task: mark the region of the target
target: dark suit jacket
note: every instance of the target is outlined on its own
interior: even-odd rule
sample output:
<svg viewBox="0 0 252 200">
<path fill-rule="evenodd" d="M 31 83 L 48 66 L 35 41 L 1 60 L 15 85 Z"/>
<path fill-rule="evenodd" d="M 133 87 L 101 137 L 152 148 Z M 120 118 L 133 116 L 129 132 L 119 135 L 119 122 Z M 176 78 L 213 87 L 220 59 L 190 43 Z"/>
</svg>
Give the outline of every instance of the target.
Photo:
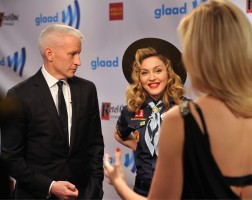
<svg viewBox="0 0 252 200">
<path fill-rule="evenodd" d="M 35 75 L 17 85 L 8 91 L 7 96 L 15 99 L 20 107 L 17 117 L 5 123 L 2 129 L 2 155 L 10 166 L 10 175 L 17 180 L 16 197 L 25 199 L 30 198 L 47 198 L 49 187 L 52 181 L 66 180 L 76 185 L 79 192 L 79 199 L 101 199 L 103 195 L 102 183 L 104 176 L 103 167 L 104 144 L 101 129 L 101 124 L 99 112 L 99 107 L 95 85 L 91 82 L 82 78 L 74 77 L 68 80 L 71 92 L 72 104 L 72 118 L 71 139 L 70 147 L 67 143 L 67 139 L 64 136 L 60 123 L 56 107 L 49 89 L 40 69 Z"/>
</svg>

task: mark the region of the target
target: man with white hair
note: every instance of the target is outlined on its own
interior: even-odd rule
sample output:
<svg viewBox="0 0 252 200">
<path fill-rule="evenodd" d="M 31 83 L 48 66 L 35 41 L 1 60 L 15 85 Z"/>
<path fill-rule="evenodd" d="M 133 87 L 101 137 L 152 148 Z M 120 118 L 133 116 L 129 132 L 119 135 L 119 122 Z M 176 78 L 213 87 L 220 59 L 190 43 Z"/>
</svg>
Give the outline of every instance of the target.
<svg viewBox="0 0 252 200">
<path fill-rule="evenodd" d="M 83 36 L 80 31 L 66 25 L 58 24 L 54 24 L 42 31 L 39 38 L 39 47 L 43 60 L 43 65 L 36 74 L 19 84 L 15 86 L 8 91 L 7 96 L 15 99 L 19 106 L 19 112 L 15 118 L 7 121 L 2 128 L 2 155 L 10 167 L 10 175 L 16 179 L 15 198 L 20 199 L 38 198 L 39 199 L 51 198 L 70 199 L 102 199 L 103 194 L 102 183 L 104 175 L 103 172 L 103 162 L 104 146 L 99 113 L 99 107 L 96 88 L 92 82 L 75 76 L 75 72 L 81 64 L 80 57 L 81 49 L 81 40 Z"/>
</svg>

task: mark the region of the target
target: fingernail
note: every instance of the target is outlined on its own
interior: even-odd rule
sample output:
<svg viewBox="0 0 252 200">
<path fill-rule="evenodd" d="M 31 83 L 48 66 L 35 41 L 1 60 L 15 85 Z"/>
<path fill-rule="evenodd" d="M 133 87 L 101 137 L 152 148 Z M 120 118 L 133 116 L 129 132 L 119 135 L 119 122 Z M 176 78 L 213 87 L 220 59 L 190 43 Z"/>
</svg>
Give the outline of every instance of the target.
<svg viewBox="0 0 252 200">
<path fill-rule="evenodd" d="M 121 151 L 120 147 L 117 147 L 116 150 L 116 152 L 120 152 Z"/>
</svg>

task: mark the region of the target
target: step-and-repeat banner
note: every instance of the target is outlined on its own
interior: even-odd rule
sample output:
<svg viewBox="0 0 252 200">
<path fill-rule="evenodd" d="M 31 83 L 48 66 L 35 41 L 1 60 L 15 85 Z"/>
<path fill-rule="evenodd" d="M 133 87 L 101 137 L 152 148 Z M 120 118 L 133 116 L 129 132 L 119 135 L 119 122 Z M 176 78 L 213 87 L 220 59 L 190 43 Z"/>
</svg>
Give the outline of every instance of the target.
<svg viewBox="0 0 252 200">
<path fill-rule="evenodd" d="M 168 41 L 181 50 L 177 29 L 179 22 L 185 15 L 189 13 L 205 0 L 120 0 L 63 0 L 59 1 L 45 0 L 0 0 L 0 88 L 5 93 L 9 88 L 31 76 L 38 71 L 42 64 L 42 60 L 38 48 L 37 40 L 40 33 L 46 26 L 55 23 L 60 23 L 69 25 L 78 29 L 85 35 L 81 57 L 82 64 L 78 69 L 76 75 L 93 81 L 97 87 L 105 146 L 105 152 L 111 153 L 111 160 L 112 164 L 114 160 L 113 154 L 117 146 L 121 147 L 123 152 L 122 161 L 129 185 L 133 187 L 136 168 L 135 168 L 133 152 L 120 144 L 114 139 L 114 131 L 116 123 L 123 105 L 125 105 L 125 90 L 128 83 L 125 78 L 122 71 L 122 57 L 127 47 L 136 40 L 147 37 L 157 37 Z M 252 22 L 252 0 L 231 0 L 243 10 Z M 117 199 L 119 198 L 114 189 L 104 180 L 104 199 Z M 191 89 L 189 77 L 188 76 L 185 84 L 187 91 L 186 96 L 190 98 L 196 97 Z"/>
</svg>

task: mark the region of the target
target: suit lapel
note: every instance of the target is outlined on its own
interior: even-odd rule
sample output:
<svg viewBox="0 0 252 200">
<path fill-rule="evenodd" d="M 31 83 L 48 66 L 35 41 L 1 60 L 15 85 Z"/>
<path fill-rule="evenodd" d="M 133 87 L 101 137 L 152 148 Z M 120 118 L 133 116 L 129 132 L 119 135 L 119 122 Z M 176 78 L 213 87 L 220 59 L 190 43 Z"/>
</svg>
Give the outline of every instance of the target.
<svg viewBox="0 0 252 200">
<path fill-rule="evenodd" d="M 76 81 L 74 77 L 73 79 L 69 79 L 68 81 L 70 88 L 71 93 L 72 107 L 72 125 L 71 129 L 70 144 L 70 149 L 69 153 L 70 153 L 73 147 L 74 142 L 76 137 L 78 121 L 79 117 L 80 103 L 80 89 L 79 85 L 76 84 Z"/>
<path fill-rule="evenodd" d="M 34 86 L 37 87 L 37 95 L 39 95 L 44 107 L 47 111 L 56 127 L 59 132 L 61 133 L 62 137 L 64 137 L 63 130 L 62 130 L 58 114 L 54 101 L 51 94 L 50 90 L 42 73 L 40 69 L 35 76 L 34 82 Z"/>
</svg>

